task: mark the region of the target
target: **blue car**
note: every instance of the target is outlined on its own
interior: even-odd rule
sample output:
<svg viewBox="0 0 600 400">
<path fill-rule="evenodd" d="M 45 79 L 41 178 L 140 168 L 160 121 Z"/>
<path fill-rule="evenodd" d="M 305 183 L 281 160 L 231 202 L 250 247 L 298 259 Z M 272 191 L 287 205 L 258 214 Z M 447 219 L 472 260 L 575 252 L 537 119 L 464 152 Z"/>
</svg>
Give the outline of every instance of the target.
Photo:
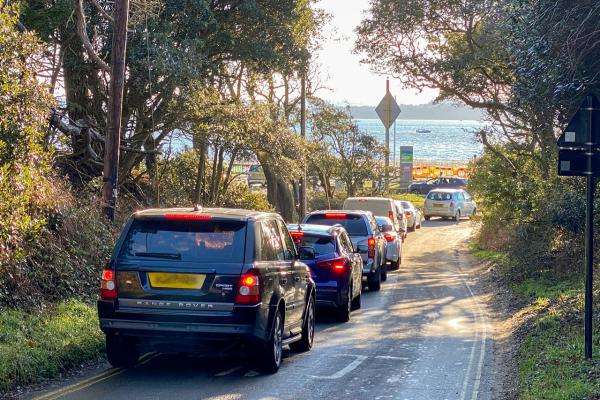
<svg viewBox="0 0 600 400">
<path fill-rule="evenodd" d="M 312 277 L 316 284 L 316 305 L 322 307 L 335 307 L 338 318 L 342 323 L 348 321 L 352 310 L 361 308 L 362 280 L 362 258 L 360 254 L 356 253 L 346 230 L 340 225 L 333 226 L 308 224 L 296 225 L 287 225 L 290 234 L 296 244 L 300 260 L 310 268 Z"/>
</svg>

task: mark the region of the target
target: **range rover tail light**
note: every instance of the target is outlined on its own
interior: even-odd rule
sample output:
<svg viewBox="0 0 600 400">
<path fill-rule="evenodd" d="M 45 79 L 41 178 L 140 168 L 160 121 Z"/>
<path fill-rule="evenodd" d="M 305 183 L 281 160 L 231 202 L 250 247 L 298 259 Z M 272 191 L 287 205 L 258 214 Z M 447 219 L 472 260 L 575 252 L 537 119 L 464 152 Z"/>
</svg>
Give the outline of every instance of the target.
<svg viewBox="0 0 600 400">
<path fill-rule="evenodd" d="M 260 279 L 259 275 L 255 273 L 249 272 L 241 275 L 238 286 L 235 303 L 237 304 L 250 305 L 256 304 L 260 303 L 261 299 L 261 288 Z"/>
<path fill-rule="evenodd" d="M 106 268 L 102 272 L 100 294 L 100 298 L 104 300 L 113 300 L 117 298 L 118 294 L 116 286 L 116 276 L 115 270 Z"/>
</svg>

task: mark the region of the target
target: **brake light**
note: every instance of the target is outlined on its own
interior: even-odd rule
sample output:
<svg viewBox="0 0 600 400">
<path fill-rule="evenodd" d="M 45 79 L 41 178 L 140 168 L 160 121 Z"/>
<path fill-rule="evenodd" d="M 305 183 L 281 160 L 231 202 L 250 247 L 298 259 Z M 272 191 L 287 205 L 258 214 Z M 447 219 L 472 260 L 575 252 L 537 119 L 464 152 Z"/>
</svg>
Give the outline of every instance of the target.
<svg viewBox="0 0 600 400">
<path fill-rule="evenodd" d="M 246 273 L 241 275 L 239 282 L 238 289 L 235 300 L 236 304 L 243 304 L 247 305 L 260 303 L 261 300 L 260 279 L 258 275 L 254 273 Z"/>
<path fill-rule="evenodd" d="M 330 268 L 335 272 L 343 272 L 350 261 L 346 258 L 337 258 L 335 259 L 317 261 L 317 266 L 326 268 Z"/>
<path fill-rule="evenodd" d="M 395 239 L 395 235 L 393 235 L 390 233 L 385 233 L 384 236 L 386 240 L 386 241 L 390 242 L 394 240 Z"/>
<path fill-rule="evenodd" d="M 325 218 L 330 219 L 345 219 L 347 218 L 347 214 L 345 213 L 326 213 L 325 216 Z"/>
<path fill-rule="evenodd" d="M 300 244 L 304 236 L 304 232 L 292 231 L 290 231 L 290 234 L 295 244 Z"/>
<path fill-rule="evenodd" d="M 178 220 L 209 220 L 213 218 L 209 215 L 203 214 L 165 214 L 165 218 L 167 219 Z"/>
<path fill-rule="evenodd" d="M 389 218 L 390 219 L 393 221 L 394 219 L 394 213 L 391 211 L 390 210 L 388 214 Z"/>
<path fill-rule="evenodd" d="M 368 258 L 372 259 L 375 258 L 375 239 L 371 237 L 371 238 L 368 239 Z"/>
<path fill-rule="evenodd" d="M 405 215 L 406 218 L 409 219 L 411 218 L 412 213 L 410 212 L 406 212 Z"/>
<path fill-rule="evenodd" d="M 112 300 L 116 299 L 118 294 L 116 286 L 115 277 L 115 271 L 111 269 L 104 269 L 102 272 L 101 279 L 100 298 L 104 300 Z"/>
</svg>

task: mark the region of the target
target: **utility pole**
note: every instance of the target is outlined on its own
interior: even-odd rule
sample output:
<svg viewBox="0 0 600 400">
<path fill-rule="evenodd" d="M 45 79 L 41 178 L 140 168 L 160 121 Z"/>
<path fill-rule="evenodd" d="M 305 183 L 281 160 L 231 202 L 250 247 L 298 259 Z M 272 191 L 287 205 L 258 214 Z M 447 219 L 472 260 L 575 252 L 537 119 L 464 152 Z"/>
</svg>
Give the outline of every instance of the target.
<svg viewBox="0 0 600 400">
<path fill-rule="evenodd" d="M 385 178 L 384 187 L 387 192 L 389 185 L 389 173 L 390 151 L 390 144 L 389 125 L 386 124 L 385 129 Z M 388 99 L 386 106 L 386 117 L 389 121 L 391 119 L 390 116 L 391 107 L 390 102 L 391 96 L 389 96 L 390 92 L 390 86 L 389 77 L 386 80 L 386 95 Z"/>
<path fill-rule="evenodd" d="M 395 171 L 397 159 L 396 152 L 396 120 L 394 120 L 393 131 L 393 160 L 392 164 Z M 396 100 L 396 96 L 394 96 L 395 101 Z M 396 176 L 396 173 L 394 173 L 394 176 Z"/>
<path fill-rule="evenodd" d="M 307 67 L 303 66 L 301 74 L 301 90 L 300 113 L 300 131 L 302 138 L 306 138 L 306 68 Z M 300 197 L 299 201 L 300 205 L 300 214 L 299 219 L 302 220 L 307 212 L 307 192 L 306 188 L 307 184 L 306 169 L 306 165 L 303 168 L 302 176 L 300 180 Z"/>
<path fill-rule="evenodd" d="M 104 212 L 109 220 L 114 221 L 114 217 L 117 199 L 118 171 L 123 97 L 125 78 L 125 63 L 129 6 L 129 0 L 116 0 L 115 5 L 114 25 L 112 43 L 110 88 L 108 104 L 107 123 L 107 132 L 105 146 L 103 180 L 103 194 Z"/>
</svg>

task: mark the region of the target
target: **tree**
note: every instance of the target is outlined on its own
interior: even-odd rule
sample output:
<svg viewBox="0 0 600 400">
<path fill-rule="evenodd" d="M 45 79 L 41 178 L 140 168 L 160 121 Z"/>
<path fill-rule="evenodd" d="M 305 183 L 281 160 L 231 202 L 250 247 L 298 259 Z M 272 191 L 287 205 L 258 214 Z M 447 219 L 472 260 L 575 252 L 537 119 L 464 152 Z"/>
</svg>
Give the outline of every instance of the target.
<svg viewBox="0 0 600 400">
<path fill-rule="evenodd" d="M 36 70 L 39 66 L 38 59 L 43 49 L 34 34 L 20 31 L 16 28 L 18 11 L 18 6 L 0 6 L 0 111 L 0 211 L 0 266 L 12 259 L 16 247 L 30 235 L 38 231 L 44 223 L 45 211 L 44 197 L 51 189 L 45 180 L 49 170 L 49 153 L 43 146 L 45 122 L 52 100 L 46 87 L 36 79 Z"/>
<path fill-rule="evenodd" d="M 310 106 L 309 115 L 311 130 L 311 140 L 322 143 L 327 149 L 329 153 L 335 156 L 336 173 L 345 183 L 348 196 L 355 195 L 358 184 L 366 179 L 378 180 L 381 176 L 384 151 L 384 146 L 379 143 L 376 138 L 361 131 L 351 115 L 348 109 L 342 109 L 321 100 L 313 98 Z M 324 168 L 320 167 L 321 171 L 324 172 Z M 316 164 L 314 168 L 319 168 Z"/>
<path fill-rule="evenodd" d="M 226 65 L 231 62 L 250 61 L 259 69 L 266 71 L 302 58 L 294 41 L 294 22 L 298 17 L 295 0 L 251 0 L 160 2 L 140 1 L 134 3 L 132 22 L 128 39 L 127 66 L 128 76 L 126 84 L 123 118 L 124 131 L 123 144 L 132 151 L 124 151 L 120 163 L 120 177 L 127 178 L 144 159 L 151 166 L 155 161 L 154 150 L 172 130 L 179 127 L 180 108 L 171 105 L 183 102 L 181 94 L 194 82 L 202 82 L 209 86 L 215 82 L 215 78 L 224 74 Z M 73 121 L 86 120 L 94 122 L 98 137 L 92 136 L 92 147 L 99 156 L 103 151 L 102 137 L 105 129 L 108 73 L 105 63 L 110 58 L 112 23 L 112 2 L 100 0 L 78 0 L 73 3 L 67 1 L 29 0 L 22 21 L 28 28 L 36 30 L 58 56 L 49 58 L 63 71 L 62 78 L 66 95 L 68 116 Z M 58 129 L 69 136 L 68 142 L 76 145 L 70 153 L 77 154 L 85 150 L 87 140 L 73 140 L 73 134 L 80 135 L 79 131 L 57 124 Z M 88 163 L 85 173 L 90 176 L 99 175 L 102 169 L 97 163 Z M 151 167 L 146 170 L 151 174 L 155 168 Z"/>
</svg>

